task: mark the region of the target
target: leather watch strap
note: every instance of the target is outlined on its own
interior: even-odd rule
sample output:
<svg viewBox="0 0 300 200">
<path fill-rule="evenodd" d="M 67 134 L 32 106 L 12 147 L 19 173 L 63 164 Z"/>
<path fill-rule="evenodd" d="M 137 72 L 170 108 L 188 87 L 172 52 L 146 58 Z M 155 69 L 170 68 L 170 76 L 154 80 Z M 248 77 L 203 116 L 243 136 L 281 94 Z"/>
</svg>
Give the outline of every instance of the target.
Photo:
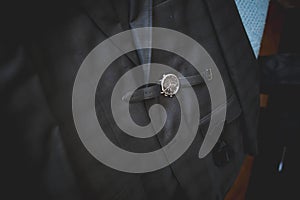
<svg viewBox="0 0 300 200">
<path fill-rule="evenodd" d="M 204 80 L 201 75 L 193 75 L 195 76 L 183 77 L 179 77 L 180 85 L 180 87 L 184 87 L 182 88 L 186 87 L 193 86 L 201 84 L 205 83 L 204 82 Z"/>
<path fill-rule="evenodd" d="M 138 89 L 134 91 L 131 91 L 125 94 L 122 99 L 125 101 L 129 102 L 130 101 L 132 103 L 141 101 L 158 97 L 160 94 L 161 96 L 161 88 L 160 83 L 157 83 L 157 84 L 142 88 Z M 201 75 L 193 75 L 195 76 L 184 77 L 180 77 L 179 79 L 180 83 L 180 87 L 183 88 L 191 86 L 199 85 L 200 84 L 204 84 L 204 80 Z"/>
</svg>

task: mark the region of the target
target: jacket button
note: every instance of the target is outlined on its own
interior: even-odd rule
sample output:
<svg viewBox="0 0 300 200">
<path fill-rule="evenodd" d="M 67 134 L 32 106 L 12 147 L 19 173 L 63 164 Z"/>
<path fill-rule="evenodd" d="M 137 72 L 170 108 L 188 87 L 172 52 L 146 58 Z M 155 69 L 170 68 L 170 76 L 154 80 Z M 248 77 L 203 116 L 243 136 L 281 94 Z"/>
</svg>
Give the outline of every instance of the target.
<svg viewBox="0 0 300 200">
<path fill-rule="evenodd" d="M 212 153 L 214 161 L 216 166 L 220 167 L 224 166 L 230 162 L 233 159 L 234 155 L 234 151 L 232 147 L 223 140 L 219 140 L 215 146 Z"/>
</svg>

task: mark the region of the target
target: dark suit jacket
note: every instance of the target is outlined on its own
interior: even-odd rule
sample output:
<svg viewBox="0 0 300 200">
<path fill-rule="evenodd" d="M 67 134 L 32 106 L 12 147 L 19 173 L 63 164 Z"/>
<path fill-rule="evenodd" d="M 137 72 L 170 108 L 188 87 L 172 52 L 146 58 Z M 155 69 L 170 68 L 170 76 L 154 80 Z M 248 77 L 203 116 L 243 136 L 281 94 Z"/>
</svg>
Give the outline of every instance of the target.
<svg viewBox="0 0 300 200">
<path fill-rule="evenodd" d="M 258 111 L 258 82 L 256 62 L 233 0 L 187 0 L 156 0 L 152 2 L 152 26 L 168 28 L 181 32 L 191 37 L 202 45 L 214 60 L 222 75 L 228 97 L 226 121 L 222 136 L 212 152 L 203 159 L 198 159 L 198 153 L 208 125 L 207 121 L 201 121 L 198 133 L 192 145 L 184 155 L 171 165 L 158 171 L 141 174 L 130 174 L 114 170 L 104 165 L 91 156 L 81 142 L 76 132 L 72 116 L 72 88 L 78 68 L 89 52 L 98 44 L 107 38 L 122 31 L 135 27 L 149 25 L 135 23 L 139 18 L 143 1 L 93 0 L 95 1 L 69 2 L 65 5 L 49 6 L 50 12 L 38 12 L 46 19 L 36 20 L 33 26 L 27 26 L 30 30 L 23 41 L 0 51 L 5 53 L 1 60 L 1 83 L 1 95 L 7 97 L 2 100 L 4 129 L 8 135 L 6 140 L 17 147 L 8 153 L 9 170 L 7 181 L 9 188 L 20 192 L 9 194 L 13 197 L 21 195 L 41 199 L 170 199 L 223 199 L 237 175 L 245 153 L 255 154 L 257 150 L 256 143 L 256 134 Z M 118 58 L 113 64 L 112 70 L 105 73 L 98 86 L 96 105 L 99 122 L 105 125 L 107 130 L 114 130 L 109 132 L 108 137 L 123 148 L 134 151 L 148 151 L 161 147 L 171 140 L 178 123 L 178 109 L 175 101 L 167 98 L 158 98 L 133 104 L 130 109 L 133 119 L 139 124 L 149 123 L 147 108 L 158 102 L 165 106 L 168 113 L 168 120 L 163 130 L 169 134 L 160 134 L 145 141 L 137 141 L 123 134 L 114 125 L 109 107 L 109 98 L 114 84 L 127 69 L 136 66 L 141 61 L 136 51 Z M 167 52 L 155 50 L 152 56 L 152 61 L 170 65 L 185 74 L 194 75 L 195 71 L 181 58 Z M 209 96 L 206 86 L 194 86 L 198 98 L 203 118 L 211 113 Z"/>
</svg>

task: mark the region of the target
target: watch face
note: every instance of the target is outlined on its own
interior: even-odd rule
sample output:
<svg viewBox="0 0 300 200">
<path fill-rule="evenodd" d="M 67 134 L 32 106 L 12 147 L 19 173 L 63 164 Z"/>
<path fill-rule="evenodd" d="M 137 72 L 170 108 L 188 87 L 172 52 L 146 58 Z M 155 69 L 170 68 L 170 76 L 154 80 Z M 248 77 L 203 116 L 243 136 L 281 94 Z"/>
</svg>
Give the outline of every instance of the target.
<svg viewBox="0 0 300 200">
<path fill-rule="evenodd" d="M 166 96 L 170 96 L 171 97 L 177 93 L 179 89 L 180 85 L 179 80 L 176 75 L 172 74 L 166 74 L 168 75 L 163 75 L 163 79 L 161 81 L 161 88 L 162 92 L 160 92 Z"/>
</svg>

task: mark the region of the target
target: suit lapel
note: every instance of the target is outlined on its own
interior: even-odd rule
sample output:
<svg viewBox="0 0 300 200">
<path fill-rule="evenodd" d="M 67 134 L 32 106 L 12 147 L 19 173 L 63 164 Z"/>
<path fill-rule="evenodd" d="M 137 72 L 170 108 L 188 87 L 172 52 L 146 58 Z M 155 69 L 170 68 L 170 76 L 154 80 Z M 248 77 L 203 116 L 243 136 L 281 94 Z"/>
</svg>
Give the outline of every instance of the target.
<svg viewBox="0 0 300 200">
<path fill-rule="evenodd" d="M 127 0 L 120 0 L 122 1 L 114 0 L 109 1 L 107 0 L 91 0 L 85 1 L 83 0 L 82 5 L 86 11 L 88 15 L 94 22 L 107 38 L 124 31 L 129 30 L 129 4 Z M 135 65 L 139 65 L 139 59 L 136 53 L 126 54 L 126 55 Z M 121 50 L 123 48 L 117 47 Z"/>
<path fill-rule="evenodd" d="M 259 108 L 258 90 L 259 84 L 259 80 L 254 80 L 253 77 L 258 77 L 258 69 L 257 60 L 256 60 L 249 41 L 238 12 L 234 1 L 226 1 L 208 0 L 204 0 L 208 9 L 212 23 L 214 27 L 219 44 L 222 50 L 224 59 L 226 63 L 230 76 L 232 82 L 239 99 L 243 111 L 247 133 L 244 133 L 245 151 L 251 154 L 256 154 L 257 150 L 256 137 L 256 128 L 257 121 L 252 119 L 258 119 L 258 109 L 251 109 L 256 103 Z"/>
</svg>

